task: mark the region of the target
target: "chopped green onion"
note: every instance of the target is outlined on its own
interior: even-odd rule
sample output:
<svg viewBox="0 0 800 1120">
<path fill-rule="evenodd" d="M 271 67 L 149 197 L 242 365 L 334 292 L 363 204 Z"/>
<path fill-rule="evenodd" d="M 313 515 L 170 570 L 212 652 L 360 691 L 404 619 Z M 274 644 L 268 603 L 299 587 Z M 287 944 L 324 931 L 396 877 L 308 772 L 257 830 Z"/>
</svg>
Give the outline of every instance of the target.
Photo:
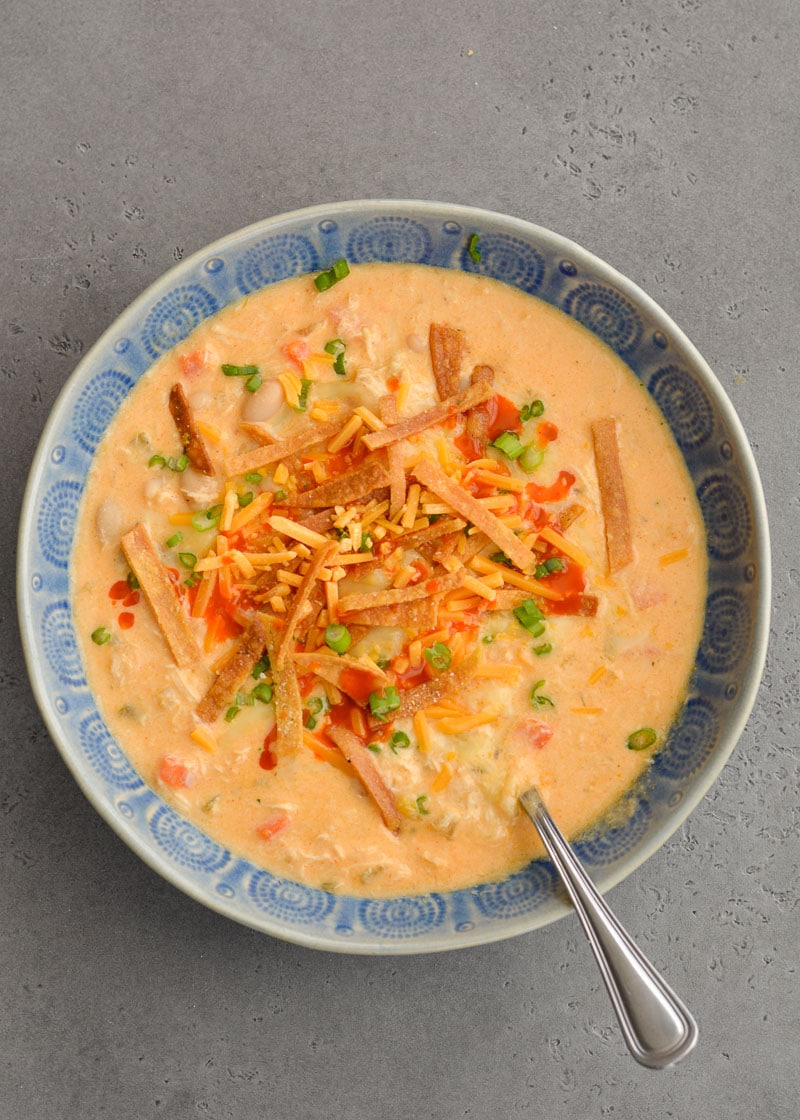
<svg viewBox="0 0 800 1120">
<path fill-rule="evenodd" d="M 196 555 L 190 552 L 180 552 L 178 555 L 178 559 L 183 566 L 193 570 L 197 563 L 198 559 Z"/>
<path fill-rule="evenodd" d="M 298 402 L 296 406 L 294 406 L 296 411 L 306 411 L 310 387 L 312 386 L 312 381 L 308 379 L 301 379 L 301 389 L 298 395 Z"/>
<path fill-rule="evenodd" d="M 490 634 L 483 636 L 481 640 L 483 644 L 492 644 L 495 640 L 495 636 Z"/>
<path fill-rule="evenodd" d="M 535 568 L 535 578 L 540 580 L 550 575 L 554 572 L 564 570 L 565 566 L 562 560 L 557 557 L 552 557 Z"/>
<path fill-rule="evenodd" d="M 521 455 L 518 460 L 518 466 L 526 473 L 532 473 L 541 466 L 545 454 L 544 450 L 532 443 L 524 447 Z"/>
<path fill-rule="evenodd" d="M 241 508 L 248 506 L 253 500 L 254 496 L 253 492 L 246 492 L 238 494 L 238 503 Z"/>
<path fill-rule="evenodd" d="M 399 692 L 396 686 L 388 686 L 383 694 L 377 690 L 369 694 L 369 702 L 371 714 L 380 720 L 385 722 L 390 712 L 397 710 L 401 705 L 401 701 Z"/>
<path fill-rule="evenodd" d="M 397 731 L 392 734 L 390 741 L 390 748 L 395 755 L 398 749 L 406 749 L 410 747 L 410 738 L 405 732 Z"/>
<path fill-rule="evenodd" d="M 274 501 L 277 503 L 284 502 L 287 496 L 287 492 L 281 489 L 276 491 L 274 495 Z"/>
<path fill-rule="evenodd" d="M 165 467 L 166 465 L 166 461 L 165 457 L 159 454 L 155 454 L 151 456 L 148 462 L 148 467 L 152 468 L 156 466 Z"/>
<path fill-rule="evenodd" d="M 270 668 L 270 660 L 268 655 L 264 655 L 254 666 L 251 674 L 252 678 L 257 680 L 264 676 Z"/>
<path fill-rule="evenodd" d="M 527 599 L 521 603 L 518 607 L 513 608 L 513 613 L 518 622 L 527 630 L 532 632 L 535 627 L 544 620 L 544 615 L 536 604 L 532 599 Z"/>
<path fill-rule="evenodd" d="M 315 696 L 310 698 L 306 705 L 306 709 L 309 713 L 309 717 L 305 723 L 305 727 L 311 730 L 315 729 L 318 723 L 318 717 L 328 710 L 328 706 L 326 700 L 319 696 Z"/>
<path fill-rule="evenodd" d="M 499 551 L 492 554 L 489 558 L 492 562 L 504 565 L 510 567 L 512 566 L 512 562 L 508 556 L 502 551 Z"/>
<path fill-rule="evenodd" d="M 189 461 L 187 454 L 183 454 L 177 458 L 171 457 L 167 460 L 167 467 L 172 471 L 178 473 L 184 472 L 188 466 Z"/>
<path fill-rule="evenodd" d="M 436 641 L 432 647 L 426 648 L 423 651 L 424 656 L 434 669 L 441 671 L 446 671 L 450 666 L 452 659 L 452 653 L 448 646 L 441 642 Z"/>
<path fill-rule="evenodd" d="M 183 540 L 183 536 L 182 532 L 178 531 L 167 539 L 165 543 L 167 548 L 173 548 Z"/>
<path fill-rule="evenodd" d="M 542 656 L 548 654 L 552 651 L 552 645 L 548 641 L 537 646 L 533 647 L 533 652 L 538 656 Z"/>
<path fill-rule="evenodd" d="M 429 815 L 430 810 L 427 807 L 427 795 L 421 795 L 416 798 L 416 804 L 417 810 L 420 815 Z"/>
<path fill-rule="evenodd" d="M 213 528 L 217 523 L 221 514 L 221 507 L 220 512 L 213 516 L 213 510 L 200 511 L 192 515 L 191 521 L 192 527 L 199 532 L 205 532 Z"/>
<path fill-rule="evenodd" d="M 381 749 L 380 745 L 376 742 L 372 742 L 367 744 L 367 748 L 374 753 L 381 753 Z"/>
<path fill-rule="evenodd" d="M 262 378 L 258 372 L 247 379 L 245 383 L 245 389 L 251 393 L 255 393 L 262 385 Z"/>
<path fill-rule="evenodd" d="M 323 292 L 327 290 L 337 282 L 346 277 L 349 273 L 349 267 L 346 260 L 343 258 L 334 263 L 332 267 L 318 274 L 313 280 L 318 291 Z"/>
<path fill-rule="evenodd" d="M 373 537 L 369 534 L 363 534 L 361 544 L 359 550 L 361 552 L 368 552 L 372 551 L 373 545 Z"/>
<path fill-rule="evenodd" d="M 476 263 L 480 263 L 482 258 L 481 252 L 479 248 L 479 236 L 477 233 L 473 233 L 469 239 L 467 248 L 470 258 Z"/>
<path fill-rule="evenodd" d="M 197 573 L 193 572 L 187 579 L 183 581 L 185 586 L 191 588 L 197 585 L 202 580 L 202 576 Z"/>
<path fill-rule="evenodd" d="M 346 376 L 345 359 L 345 345 L 341 339 L 337 338 L 325 343 L 324 350 L 334 357 L 333 369 L 337 376 Z"/>
<path fill-rule="evenodd" d="M 519 412 L 519 420 L 524 423 L 533 418 L 536 418 L 542 415 L 544 411 L 544 404 L 540 399 L 536 399 L 529 404 L 524 405 Z"/>
<path fill-rule="evenodd" d="M 255 702 L 255 697 L 250 693 L 245 693 L 237 692 L 236 697 L 236 703 L 240 706 L 254 706 Z"/>
<path fill-rule="evenodd" d="M 503 452 L 507 457 L 513 461 L 520 457 L 525 449 L 517 434 L 511 431 L 505 431 L 492 442 L 491 446 Z"/>
<path fill-rule="evenodd" d="M 268 682 L 261 682 L 254 687 L 250 694 L 257 700 L 266 704 L 271 702 L 273 697 L 273 688 Z"/>
<path fill-rule="evenodd" d="M 250 472 L 245 475 L 245 481 L 251 484 L 255 485 L 261 482 L 263 477 L 261 473 L 254 471 L 255 472 Z"/>
<path fill-rule="evenodd" d="M 227 709 L 225 713 L 225 721 L 229 723 L 238 715 L 241 709 L 237 704 L 233 704 Z"/>
<path fill-rule="evenodd" d="M 139 590 L 140 586 L 139 582 L 133 571 L 129 571 L 126 577 L 126 582 L 131 590 Z"/>
<path fill-rule="evenodd" d="M 209 519 L 217 520 L 221 517 L 223 510 L 223 504 L 221 503 L 212 507 L 207 511 L 207 515 Z"/>
<path fill-rule="evenodd" d="M 376 663 L 379 669 L 384 670 L 388 669 L 391 664 L 391 659 L 386 657 L 379 657 L 376 659 Z"/>
<path fill-rule="evenodd" d="M 337 654 L 341 655 L 345 654 L 350 647 L 352 639 L 350 633 L 344 625 L 337 624 L 329 624 L 324 631 L 324 640 L 326 645 Z"/>
<path fill-rule="evenodd" d="M 111 636 L 110 631 L 105 627 L 100 627 L 92 631 L 91 638 L 94 643 L 99 646 L 103 645 L 109 641 Z"/>
<path fill-rule="evenodd" d="M 537 621 L 527 628 L 532 637 L 537 638 L 544 634 L 546 627 L 545 621 Z"/>
<path fill-rule="evenodd" d="M 536 682 L 532 687 L 530 694 L 530 701 L 532 706 L 537 708 L 548 707 L 552 708 L 555 707 L 553 700 L 549 697 L 539 693 L 539 689 L 546 684 L 544 679 L 543 679 Z"/>
<path fill-rule="evenodd" d="M 251 378 L 259 375 L 259 367 L 256 365 L 241 365 L 223 364 L 221 367 L 223 374 L 227 377 L 242 377 Z"/>
<path fill-rule="evenodd" d="M 656 743 L 657 737 L 656 732 L 651 728 L 645 727 L 636 731 L 629 736 L 626 745 L 629 750 L 638 751 L 646 750 L 651 747 Z"/>
</svg>

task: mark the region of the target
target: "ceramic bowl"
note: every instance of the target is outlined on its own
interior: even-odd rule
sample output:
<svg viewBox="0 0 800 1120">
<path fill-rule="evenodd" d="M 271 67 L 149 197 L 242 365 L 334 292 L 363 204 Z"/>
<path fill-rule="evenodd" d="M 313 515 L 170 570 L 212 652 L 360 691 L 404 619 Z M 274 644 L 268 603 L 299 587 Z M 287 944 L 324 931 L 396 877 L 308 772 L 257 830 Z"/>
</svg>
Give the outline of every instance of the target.
<svg viewBox="0 0 800 1120">
<path fill-rule="evenodd" d="M 266 933 L 319 949 L 386 955 L 444 950 L 510 937 L 546 924 L 567 912 L 550 862 L 538 861 L 508 879 L 458 891 L 376 900 L 322 892 L 275 876 L 230 852 L 185 820 L 144 783 L 108 730 L 87 684 L 73 626 L 69 569 L 76 519 L 93 453 L 118 407 L 152 362 L 225 304 L 295 274 L 320 270 L 344 255 L 350 262 L 403 261 L 485 274 L 544 299 L 585 325 L 619 354 L 648 389 L 675 435 L 696 489 L 708 539 L 709 579 L 702 636 L 686 703 L 647 776 L 634 791 L 634 810 L 622 827 L 601 827 L 575 846 L 602 891 L 616 884 L 656 851 L 698 803 L 722 769 L 745 725 L 764 665 L 769 609 L 769 551 L 765 507 L 757 471 L 741 424 L 713 372 L 679 328 L 645 293 L 602 261 L 557 234 L 515 218 L 475 209 L 418 201 L 359 201 L 315 207 L 273 218 L 232 234 L 182 262 L 151 286 L 123 313 L 77 366 L 52 411 L 33 464 L 22 513 L 18 557 L 18 600 L 25 653 L 37 701 L 57 746 L 86 796 L 126 843 L 163 877 L 208 907 Z M 481 260 L 473 261 L 467 246 L 473 232 L 480 236 Z"/>
</svg>

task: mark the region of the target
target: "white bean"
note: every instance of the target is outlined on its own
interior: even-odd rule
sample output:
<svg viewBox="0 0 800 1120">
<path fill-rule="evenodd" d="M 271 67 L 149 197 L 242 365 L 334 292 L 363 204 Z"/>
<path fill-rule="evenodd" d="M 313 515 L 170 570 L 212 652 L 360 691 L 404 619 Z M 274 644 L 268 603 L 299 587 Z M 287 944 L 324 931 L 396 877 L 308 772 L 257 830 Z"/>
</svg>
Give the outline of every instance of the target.
<svg viewBox="0 0 800 1120">
<path fill-rule="evenodd" d="M 415 334 L 410 334 L 407 338 L 407 346 L 413 351 L 420 353 L 425 352 L 428 347 L 426 340 L 422 336 Z"/>
<path fill-rule="evenodd" d="M 113 540 L 118 540 L 123 530 L 125 516 L 124 511 L 120 504 L 112 498 L 106 498 L 98 508 L 96 516 L 96 527 L 103 546 Z"/>
<path fill-rule="evenodd" d="M 245 402 L 243 409 L 243 418 L 250 422 L 265 422 L 272 418 L 281 406 L 284 399 L 282 385 L 276 380 L 267 380 L 254 394 L 246 393 L 245 396 L 249 398 Z"/>
</svg>

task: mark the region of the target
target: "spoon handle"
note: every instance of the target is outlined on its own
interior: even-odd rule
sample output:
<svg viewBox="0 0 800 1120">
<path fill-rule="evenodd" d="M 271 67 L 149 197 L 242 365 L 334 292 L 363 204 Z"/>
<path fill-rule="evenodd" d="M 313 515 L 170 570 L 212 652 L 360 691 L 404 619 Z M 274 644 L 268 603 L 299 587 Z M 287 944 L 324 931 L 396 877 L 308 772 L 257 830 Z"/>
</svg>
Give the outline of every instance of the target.
<svg viewBox="0 0 800 1120">
<path fill-rule="evenodd" d="M 536 827 L 570 897 L 593 951 L 620 1024 L 625 1041 L 633 1057 L 644 1066 L 658 1070 L 673 1065 L 689 1053 L 697 1043 L 698 1031 L 694 1018 L 625 931 L 595 887 L 547 810 L 537 789 L 531 788 L 521 795 L 520 801 Z"/>
</svg>

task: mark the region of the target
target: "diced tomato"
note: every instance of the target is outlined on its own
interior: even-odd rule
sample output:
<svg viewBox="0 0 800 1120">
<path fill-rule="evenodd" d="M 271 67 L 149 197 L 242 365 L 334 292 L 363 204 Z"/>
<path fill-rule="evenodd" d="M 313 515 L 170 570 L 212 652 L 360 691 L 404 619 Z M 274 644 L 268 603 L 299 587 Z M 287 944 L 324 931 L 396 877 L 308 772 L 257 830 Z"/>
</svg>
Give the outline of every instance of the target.
<svg viewBox="0 0 800 1120">
<path fill-rule="evenodd" d="M 309 344 L 305 340 L 299 339 L 295 339 L 284 345 L 281 350 L 285 357 L 299 368 L 302 368 L 304 359 L 307 359 L 311 351 Z"/>
<path fill-rule="evenodd" d="M 488 402 L 488 438 L 491 442 L 505 431 L 511 431 L 519 433 L 522 429 L 522 424 L 519 418 L 519 409 L 515 404 L 500 394 L 496 394 Z"/>
<path fill-rule="evenodd" d="M 289 824 L 289 815 L 283 812 L 278 812 L 272 816 L 269 820 L 258 826 L 256 830 L 259 836 L 265 840 L 269 840 L 273 837 Z"/>
<path fill-rule="evenodd" d="M 476 440 L 465 432 L 464 432 L 454 438 L 455 445 L 462 454 L 466 460 L 470 462 L 481 457 L 482 451 Z"/>
<path fill-rule="evenodd" d="M 126 599 L 131 593 L 131 588 L 126 580 L 121 580 L 114 583 L 110 588 L 108 593 L 110 598 L 115 601 Z"/>
<path fill-rule="evenodd" d="M 537 439 L 540 445 L 544 446 L 554 441 L 558 438 L 558 427 L 553 423 L 549 421 L 541 421 L 537 426 Z"/>
<path fill-rule="evenodd" d="M 122 630 L 128 630 L 134 625 L 135 617 L 133 613 L 125 611 L 121 613 L 118 618 L 118 624 Z"/>
<path fill-rule="evenodd" d="M 183 374 L 188 378 L 192 378 L 201 372 L 205 366 L 205 352 L 195 351 L 190 353 L 182 355 L 179 360 Z"/>
<path fill-rule="evenodd" d="M 193 782 L 194 774 L 187 766 L 174 756 L 168 755 L 161 762 L 158 773 L 159 779 L 166 785 L 172 788 L 182 788 L 190 786 Z"/>
<path fill-rule="evenodd" d="M 543 749 L 551 739 L 553 735 L 553 728 L 546 723 L 538 721 L 529 721 L 525 727 L 525 736 L 530 746 L 537 749 Z"/>
</svg>

